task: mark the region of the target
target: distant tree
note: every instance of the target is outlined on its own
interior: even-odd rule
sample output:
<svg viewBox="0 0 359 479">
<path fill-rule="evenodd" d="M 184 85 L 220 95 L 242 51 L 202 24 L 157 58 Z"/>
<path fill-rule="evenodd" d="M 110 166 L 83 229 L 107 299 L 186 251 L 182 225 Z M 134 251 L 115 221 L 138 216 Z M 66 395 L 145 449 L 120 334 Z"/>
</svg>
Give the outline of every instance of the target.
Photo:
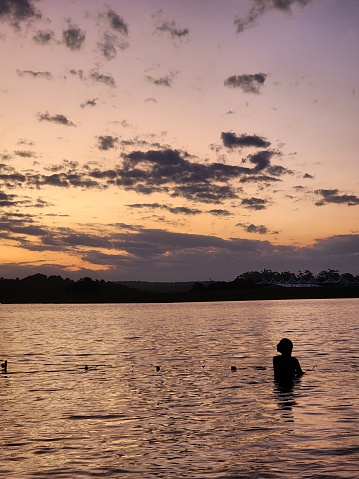
<svg viewBox="0 0 359 479">
<path fill-rule="evenodd" d="M 246 272 L 238 276 L 235 280 L 235 281 L 238 285 L 246 286 L 248 287 L 252 285 L 256 285 L 260 282 L 262 278 L 262 274 L 260 272 L 256 271 L 249 271 L 251 272 Z"/>
<path fill-rule="evenodd" d="M 328 269 L 329 270 L 324 270 L 322 271 L 318 274 L 316 280 L 317 278 L 318 282 L 324 282 L 328 280 L 330 278 L 332 278 L 337 281 L 340 279 L 340 275 L 338 270 Z"/>
<path fill-rule="evenodd" d="M 36 274 L 28 276 L 21 280 L 24 283 L 30 283 L 34 284 L 35 283 L 43 283 L 47 280 L 47 276 L 43 274 L 39 273 L 36 273 Z"/>
<path fill-rule="evenodd" d="M 269 281 L 273 278 L 275 274 L 272 270 L 268 269 L 263 269 L 261 273 L 262 279 L 264 278 L 265 279 L 268 281 Z"/>
<path fill-rule="evenodd" d="M 304 272 L 300 271 L 298 272 L 298 276 L 299 278 L 303 278 L 308 281 L 310 279 L 314 276 L 312 272 L 306 269 Z"/>
<path fill-rule="evenodd" d="M 289 281 L 293 275 L 293 273 L 289 271 L 285 271 L 281 273 L 282 280 L 283 278 L 285 281 Z"/>
</svg>

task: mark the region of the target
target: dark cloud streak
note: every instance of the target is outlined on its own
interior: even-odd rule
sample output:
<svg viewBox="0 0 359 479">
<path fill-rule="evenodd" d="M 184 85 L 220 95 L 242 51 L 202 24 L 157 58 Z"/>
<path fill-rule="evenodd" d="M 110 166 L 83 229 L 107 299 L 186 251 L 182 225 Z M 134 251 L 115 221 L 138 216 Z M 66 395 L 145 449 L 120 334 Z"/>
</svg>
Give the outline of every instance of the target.
<svg viewBox="0 0 359 479">
<path fill-rule="evenodd" d="M 224 82 L 224 86 L 234 88 L 240 88 L 244 93 L 253 94 L 259 94 L 260 90 L 263 86 L 268 75 L 264 73 L 258 73 L 256 74 L 251 74 L 233 75 L 227 78 Z"/>
<path fill-rule="evenodd" d="M 221 132 L 221 138 L 223 142 L 224 146 L 231 149 L 237 147 L 243 148 L 244 147 L 250 147 L 265 148 L 269 147 L 271 143 L 264 138 L 256 135 L 252 135 L 242 134 L 238 136 L 231 132 Z"/>
<path fill-rule="evenodd" d="M 17 69 L 16 71 L 19 77 L 29 76 L 35 78 L 40 78 L 50 80 L 54 77 L 53 76 L 50 72 L 40 72 L 29 70 L 23 70 L 25 71 L 19 70 Z"/>
<path fill-rule="evenodd" d="M 355 206 L 359 205 L 359 197 L 355 195 L 339 194 L 339 189 L 321 189 L 319 190 L 315 190 L 315 194 L 323 196 L 321 197 L 323 198 L 315 203 L 316 206 L 321 206 L 332 203 L 335 204 L 345 204 L 348 206 Z"/>
<path fill-rule="evenodd" d="M 264 173 L 272 168 L 271 159 L 275 152 L 267 151 L 261 151 L 249 157 L 249 160 L 255 167 L 246 167 L 215 162 L 211 163 L 204 163 L 192 160 L 187 152 L 167 148 L 162 150 L 135 150 L 129 153 L 122 153 L 122 162 L 112 169 L 104 169 L 87 165 L 81 168 L 74 162 L 63 163 L 60 170 L 53 170 L 53 175 L 43 175 L 39 173 L 29 172 L 21 174 L 10 168 L 0 168 L 0 183 L 13 187 L 21 185 L 39 188 L 46 185 L 62 187 L 102 188 L 116 187 L 146 195 L 158 192 L 174 198 L 179 197 L 203 203 L 221 204 L 225 201 L 238 199 L 241 192 L 238 182 L 266 183 L 279 180 Z M 98 146 L 101 151 L 105 151 L 115 148 L 118 142 L 118 138 L 110 135 L 97 137 Z M 48 121 L 68 125 L 69 121 L 64 115 L 50 116 L 48 113 L 39 117 L 40 121 Z M 254 209 L 262 209 L 267 205 L 261 200 L 255 201 L 243 201 L 243 207 Z M 286 174 L 287 170 L 279 168 L 278 175 Z"/>
<path fill-rule="evenodd" d="M 47 111 L 46 113 L 38 113 L 37 117 L 40 122 L 44 121 L 47 122 L 54 123 L 66 126 L 71 126 L 76 127 L 76 125 L 68 119 L 65 115 L 61 114 L 50 115 Z"/>
</svg>

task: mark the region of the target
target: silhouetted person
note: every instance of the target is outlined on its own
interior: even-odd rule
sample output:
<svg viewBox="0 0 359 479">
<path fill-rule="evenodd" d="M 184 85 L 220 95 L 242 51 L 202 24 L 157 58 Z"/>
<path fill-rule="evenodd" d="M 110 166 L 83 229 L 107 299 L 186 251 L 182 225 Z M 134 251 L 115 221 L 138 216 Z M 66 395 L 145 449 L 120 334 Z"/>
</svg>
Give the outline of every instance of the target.
<svg viewBox="0 0 359 479">
<path fill-rule="evenodd" d="M 276 381 L 283 382 L 288 382 L 292 381 L 295 377 L 299 377 L 304 374 L 299 363 L 298 359 L 292 356 L 293 345 L 292 341 L 284 337 L 277 345 L 277 351 L 282 354 L 279 356 L 274 356 L 273 359 L 274 376 Z"/>
<path fill-rule="evenodd" d="M 5 360 L 4 363 L 1 364 L 2 371 L 3 373 L 7 373 L 7 360 Z"/>
</svg>

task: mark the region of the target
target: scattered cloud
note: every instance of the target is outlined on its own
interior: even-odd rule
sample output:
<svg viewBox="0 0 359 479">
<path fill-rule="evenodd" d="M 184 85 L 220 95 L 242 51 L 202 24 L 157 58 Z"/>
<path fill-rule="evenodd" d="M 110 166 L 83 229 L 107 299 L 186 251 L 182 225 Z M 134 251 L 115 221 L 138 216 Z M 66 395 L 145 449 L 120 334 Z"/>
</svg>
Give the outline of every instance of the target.
<svg viewBox="0 0 359 479">
<path fill-rule="evenodd" d="M 233 214 L 227 210 L 221 209 L 212 209 L 208 211 L 211 214 L 218 217 L 224 217 L 233 216 Z"/>
<path fill-rule="evenodd" d="M 253 233 L 262 235 L 271 233 L 270 232 L 269 230 L 266 226 L 262 225 L 246 224 L 241 223 L 237 223 L 236 226 L 238 226 L 242 228 L 248 233 Z"/>
<path fill-rule="evenodd" d="M 263 86 L 266 79 L 268 75 L 264 73 L 259 73 L 255 74 L 251 74 L 235 75 L 229 77 L 224 81 L 224 85 L 228 87 L 235 88 L 239 88 L 245 93 L 259 94 L 260 90 Z"/>
<path fill-rule="evenodd" d="M 66 126 L 76 126 L 73 122 L 68 119 L 65 115 L 61 114 L 50 115 L 47 111 L 46 113 L 38 113 L 37 117 L 40 122 L 44 121 L 52 123 L 54 123 Z"/>
<path fill-rule="evenodd" d="M 252 168 L 215 162 L 211 163 L 194 161 L 187 152 L 167 148 L 162 150 L 134 150 L 128 153 L 121 153 L 122 162 L 109 170 L 88 164 L 81 167 L 76 164 L 62 163 L 63 168 L 56 171 L 51 175 L 44 175 L 34 172 L 20 173 L 10 169 L 4 165 L 0 165 L 0 183 L 13 187 L 20 185 L 39 188 L 46 185 L 61 187 L 102 188 L 116 187 L 146 195 L 154 193 L 161 193 L 174 198 L 181 197 L 191 201 L 210 204 L 220 204 L 227 200 L 239 199 L 242 190 L 238 185 L 244 178 L 253 183 L 280 181 L 262 173 L 271 168 L 270 158 L 273 153 L 264 151 L 252 156 L 250 160 L 255 166 Z M 98 137 L 98 146 L 100 150 L 107 150 L 113 148 L 117 145 L 118 138 L 110 135 Z M 264 208 L 268 205 L 266 201 L 254 198 L 241 201 L 244 207 L 256 210 Z M 66 125 L 70 123 L 64 115 L 56 115 L 52 117 L 47 113 L 40 118 Z M 134 146 L 138 140 L 134 140 Z"/>
<path fill-rule="evenodd" d="M 49 30 L 38 30 L 38 31 L 33 37 L 33 39 L 37 44 L 42 45 L 48 45 L 51 43 L 56 41 L 55 38 L 55 34 L 53 31 Z"/>
<path fill-rule="evenodd" d="M 89 107 L 93 107 L 97 106 L 97 102 L 98 100 L 97 98 L 93 98 L 95 99 L 87 100 L 79 105 L 81 106 L 79 107 L 84 108 Z"/>
<path fill-rule="evenodd" d="M 73 51 L 80 50 L 84 43 L 86 37 L 86 33 L 79 27 L 75 24 L 69 23 L 68 27 L 63 31 L 63 39 L 65 44 L 69 49 Z"/>
<path fill-rule="evenodd" d="M 128 26 L 121 16 L 117 14 L 114 10 L 110 9 L 109 9 L 105 15 L 108 21 L 111 28 L 117 32 L 127 37 L 129 33 L 129 31 Z"/>
<path fill-rule="evenodd" d="M 168 34 L 172 39 L 182 39 L 188 36 L 189 34 L 189 29 L 187 28 L 182 28 L 178 26 L 174 20 L 171 22 L 167 22 L 169 21 L 164 22 L 158 27 L 157 27 L 155 32 Z"/>
<path fill-rule="evenodd" d="M 98 148 L 102 151 L 106 151 L 111 149 L 115 149 L 118 142 L 118 138 L 108 135 L 106 136 L 99 136 L 97 137 L 98 141 Z"/>
<path fill-rule="evenodd" d="M 113 76 L 110 74 L 106 74 L 100 73 L 97 69 L 93 69 L 87 74 L 81 69 L 77 69 L 73 68 L 67 71 L 72 77 L 76 77 L 85 82 L 90 81 L 98 83 L 102 83 L 112 88 L 116 87 L 116 83 Z"/>
<path fill-rule="evenodd" d="M 98 42 L 98 47 L 103 56 L 108 60 L 113 60 L 117 55 L 117 50 L 124 50 L 129 47 L 129 43 L 118 38 L 116 35 L 108 33 L 104 33 L 102 42 Z"/>
<path fill-rule="evenodd" d="M 41 18 L 41 13 L 37 11 L 34 5 L 34 2 L 30 0 L 1 0 L 0 5 L 0 20 L 4 21 L 8 23 L 15 28 L 18 29 L 20 28 L 22 23 L 27 23 L 31 21 L 36 20 Z"/>
<path fill-rule="evenodd" d="M 94 81 L 99 83 L 103 83 L 108 86 L 113 87 L 117 86 L 116 85 L 115 81 L 112 75 L 108 74 L 107 75 L 99 73 L 97 70 L 92 70 L 89 75 L 89 78 Z"/>
<path fill-rule="evenodd" d="M 265 148 L 269 147 L 271 143 L 264 138 L 256 135 L 252 135 L 242 134 L 238 136 L 231 132 L 221 132 L 221 138 L 225 147 L 232 149 L 232 148 L 237 147 L 243 148 L 244 147 L 250 147 Z"/>
<path fill-rule="evenodd" d="M 278 10 L 284 13 L 292 13 L 292 6 L 298 6 L 303 7 L 308 4 L 312 0 L 252 0 L 253 5 L 250 9 L 248 13 L 244 17 L 240 17 L 236 16 L 234 22 L 236 27 L 237 33 L 242 33 L 243 31 L 256 25 L 257 22 L 262 15 L 271 10 Z"/>
<path fill-rule="evenodd" d="M 50 165 L 44 166 L 44 170 L 47 171 L 56 172 L 68 170 L 67 171 L 75 170 L 79 165 L 78 162 L 74 161 L 64 160 L 60 164 L 56 165 Z"/>
<path fill-rule="evenodd" d="M 254 164 L 255 164 L 255 171 L 261 171 L 269 167 L 271 158 L 275 152 L 271 151 L 264 150 L 249 156 L 249 161 Z"/>
<path fill-rule="evenodd" d="M 108 60 L 112 60 L 117 57 L 118 50 L 124 50 L 129 47 L 129 43 L 127 39 L 129 34 L 128 26 L 124 19 L 113 10 L 109 9 L 106 13 L 99 14 L 99 18 L 105 26 L 106 30 L 102 36 L 102 41 L 98 42 L 97 46 L 103 57 Z"/>
<path fill-rule="evenodd" d="M 86 77 L 84 71 L 81 69 L 75 69 L 73 68 L 69 70 L 69 74 L 74 77 L 78 77 L 79 79 L 84 80 Z"/>
<path fill-rule="evenodd" d="M 359 197 L 355 195 L 339 194 L 338 189 L 320 189 L 315 191 L 316 194 L 323 197 L 314 204 L 317 206 L 322 206 L 326 204 L 332 203 L 337 204 L 345 204 L 348 206 L 354 206 L 359 205 Z"/>
<path fill-rule="evenodd" d="M 155 84 L 153 85 L 160 86 L 171 87 L 174 79 L 175 79 L 176 75 L 176 73 L 172 71 L 171 72 L 161 77 L 155 78 L 151 76 L 146 76 L 146 78 L 149 82 Z"/>
<path fill-rule="evenodd" d="M 23 139 L 18 139 L 20 140 L 16 143 L 19 145 L 21 145 L 34 146 L 34 142 L 33 141 L 22 138 Z"/>
<path fill-rule="evenodd" d="M 25 158 L 31 158 L 36 157 L 35 153 L 34 153 L 30 151 L 16 150 L 15 152 L 14 150 L 14 155 Z"/>
<path fill-rule="evenodd" d="M 257 211 L 260 210 L 266 209 L 268 202 L 265 200 L 253 197 L 251 198 L 246 198 L 242 199 L 241 203 L 245 208 Z"/>
</svg>

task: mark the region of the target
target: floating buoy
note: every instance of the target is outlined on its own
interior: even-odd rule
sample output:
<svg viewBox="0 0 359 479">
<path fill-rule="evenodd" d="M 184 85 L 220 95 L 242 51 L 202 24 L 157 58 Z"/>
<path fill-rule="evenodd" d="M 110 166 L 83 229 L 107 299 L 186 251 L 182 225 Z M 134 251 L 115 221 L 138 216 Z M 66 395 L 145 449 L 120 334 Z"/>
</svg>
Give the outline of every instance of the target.
<svg viewBox="0 0 359 479">
<path fill-rule="evenodd" d="M 5 360 L 4 363 L 1 364 L 2 371 L 3 373 L 7 373 L 7 360 Z"/>
<path fill-rule="evenodd" d="M 232 372 L 237 371 L 237 367 L 235 366 L 231 366 L 231 370 Z"/>
</svg>

